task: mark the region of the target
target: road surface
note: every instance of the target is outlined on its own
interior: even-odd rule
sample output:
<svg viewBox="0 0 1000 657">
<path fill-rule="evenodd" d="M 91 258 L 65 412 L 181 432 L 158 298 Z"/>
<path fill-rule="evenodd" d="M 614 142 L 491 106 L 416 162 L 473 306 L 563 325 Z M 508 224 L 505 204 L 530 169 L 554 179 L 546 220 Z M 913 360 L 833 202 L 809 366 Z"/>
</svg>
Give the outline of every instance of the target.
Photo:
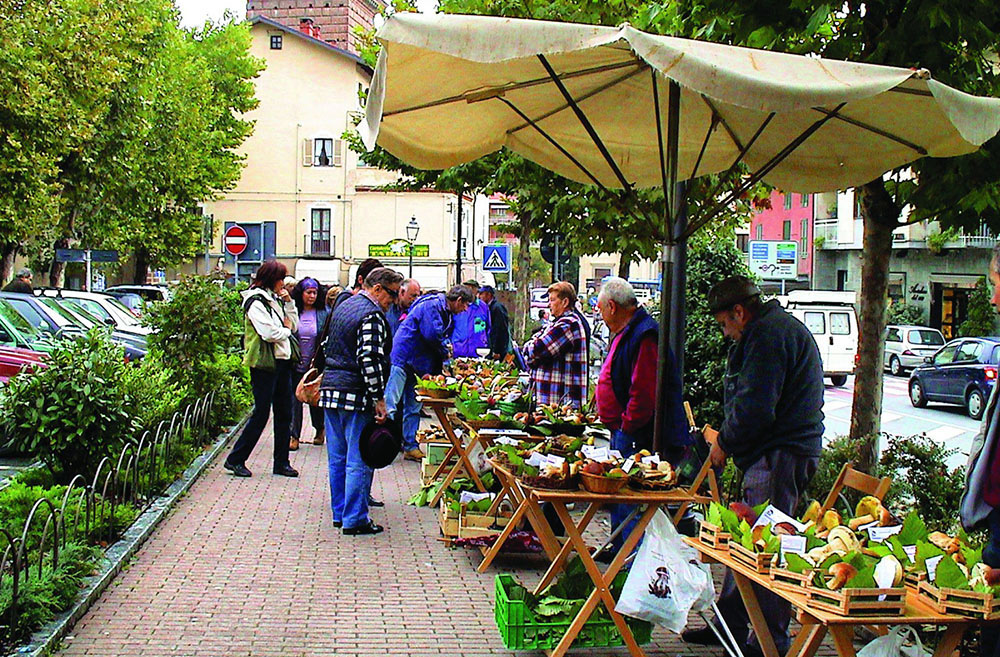
<svg viewBox="0 0 1000 657">
<path fill-rule="evenodd" d="M 908 377 L 895 377 L 887 373 L 884 377 L 883 406 L 881 422 L 881 431 L 898 435 L 910 435 L 922 433 L 950 448 L 959 450 L 950 457 L 948 462 L 951 467 L 964 466 L 971 443 L 979 428 L 979 422 L 969 418 L 962 407 L 930 402 L 924 409 L 914 407 L 909 403 L 908 390 Z M 849 377 L 846 386 L 834 387 L 827 382 L 825 393 L 825 439 L 830 440 L 838 436 L 847 434 L 849 430 L 853 395 L 853 377 Z"/>
</svg>

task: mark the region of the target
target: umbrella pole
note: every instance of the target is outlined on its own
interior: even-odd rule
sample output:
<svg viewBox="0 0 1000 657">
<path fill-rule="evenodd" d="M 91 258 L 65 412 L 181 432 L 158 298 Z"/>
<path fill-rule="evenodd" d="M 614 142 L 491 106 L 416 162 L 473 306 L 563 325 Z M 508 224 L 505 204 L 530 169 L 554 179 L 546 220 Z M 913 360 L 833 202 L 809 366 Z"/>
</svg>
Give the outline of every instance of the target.
<svg viewBox="0 0 1000 657">
<path fill-rule="evenodd" d="M 664 195 L 664 231 L 666 240 L 661 249 L 660 329 L 658 335 L 658 355 L 656 389 L 657 401 L 654 418 L 653 453 L 661 452 L 668 395 L 667 385 L 669 380 L 667 352 L 671 343 L 672 316 L 674 292 L 674 267 L 678 260 L 678 243 L 674 236 L 674 220 L 677 216 L 677 204 L 680 198 L 677 186 L 677 162 L 680 108 L 680 85 L 672 80 L 668 82 L 667 132 L 665 142 L 663 136 L 657 75 L 653 70 L 652 86 L 660 156 L 661 179 Z"/>
</svg>

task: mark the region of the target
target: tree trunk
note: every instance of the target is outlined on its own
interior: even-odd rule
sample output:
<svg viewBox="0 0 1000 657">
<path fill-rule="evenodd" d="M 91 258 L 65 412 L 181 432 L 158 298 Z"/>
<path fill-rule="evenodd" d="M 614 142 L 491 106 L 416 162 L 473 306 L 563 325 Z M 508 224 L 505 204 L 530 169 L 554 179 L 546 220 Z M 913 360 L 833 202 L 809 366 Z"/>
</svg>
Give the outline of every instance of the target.
<svg viewBox="0 0 1000 657">
<path fill-rule="evenodd" d="M 64 275 L 66 263 L 57 261 L 53 253 L 53 258 L 49 272 L 49 287 L 60 288 Z M 54 242 L 54 249 L 62 249 L 69 248 L 69 237 L 61 237 Z"/>
<path fill-rule="evenodd" d="M 518 266 L 515 272 L 516 276 L 514 282 L 517 292 L 515 296 L 515 320 L 514 324 L 516 339 L 524 339 L 530 306 L 531 230 L 531 223 L 528 217 L 518 216 L 520 228 L 517 258 Z"/>
<path fill-rule="evenodd" d="M 892 232 L 897 227 L 900 210 L 886 190 L 881 179 L 864 184 L 859 190 L 862 194 L 862 211 L 864 231 L 863 242 L 859 325 L 858 363 L 856 368 L 850 434 L 851 441 L 860 441 L 858 448 L 859 459 L 855 466 L 863 471 L 872 473 L 878 460 L 878 439 L 882 401 L 882 375 L 884 351 L 883 336 L 886 326 L 888 275 L 892 244 Z"/>
<path fill-rule="evenodd" d="M 9 242 L 0 246 L 0 286 L 4 286 L 11 280 L 13 273 L 13 267 L 14 261 L 17 251 L 18 244 L 15 242 Z"/>
<path fill-rule="evenodd" d="M 630 271 L 632 258 L 630 253 L 625 253 L 623 252 L 620 257 L 620 260 L 618 272 L 618 277 L 628 280 Z"/>
<path fill-rule="evenodd" d="M 133 284 L 138 285 L 146 285 L 149 266 L 149 250 L 145 247 L 141 246 L 136 248 L 135 255 L 135 267 L 133 277 Z"/>
</svg>

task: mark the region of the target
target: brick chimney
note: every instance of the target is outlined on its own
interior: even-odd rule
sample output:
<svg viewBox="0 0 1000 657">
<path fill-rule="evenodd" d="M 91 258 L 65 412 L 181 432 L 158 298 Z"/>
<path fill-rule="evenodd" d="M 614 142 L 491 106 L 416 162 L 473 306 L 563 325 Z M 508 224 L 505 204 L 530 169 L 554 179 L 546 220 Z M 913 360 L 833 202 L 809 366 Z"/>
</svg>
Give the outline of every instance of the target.
<svg viewBox="0 0 1000 657">
<path fill-rule="evenodd" d="M 315 24 L 312 18 L 301 18 L 299 21 L 299 30 L 311 37 L 319 39 L 321 30 L 320 26 Z"/>
</svg>

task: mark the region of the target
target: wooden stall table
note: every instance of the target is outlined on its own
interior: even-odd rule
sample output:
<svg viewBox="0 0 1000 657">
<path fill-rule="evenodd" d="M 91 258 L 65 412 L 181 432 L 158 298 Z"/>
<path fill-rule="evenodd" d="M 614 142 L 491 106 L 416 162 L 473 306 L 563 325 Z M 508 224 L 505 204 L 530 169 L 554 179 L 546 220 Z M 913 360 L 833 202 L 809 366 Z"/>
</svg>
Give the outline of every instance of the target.
<svg viewBox="0 0 1000 657">
<path fill-rule="evenodd" d="M 468 446 L 463 445 L 461 438 L 456 434 L 455 429 L 447 415 L 447 411 L 455 405 L 454 398 L 441 399 L 424 396 L 418 396 L 417 401 L 433 410 L 451 446 L 445 455 L 442 461 L 431 475 L 430 481 L 436 481 L 445 471 L 454 458 L 454 463 L 445 477 L 443 484 L 430 502 L 432 508 L 437 507 L 440 500 L 454 479 L 464 470 L 473 481 L 479 492 L 488 492 L 467 454 L 480 439 L 478 434 L 473 433 Z"/>
<path fill-rule="evenodd" d="M 913 591 L 906 589 L 904 615 L 871 615 L 847 616 L 811 605 L 804 594 L 782 589 L 773 588 L 770 578 L 733 559 L 728 552 L 718 551 L 693 537 L 684 540 L 698 550 L 704 562 L 724 565 L 731 570 L 765 657 L 778 657 L 778 652 L 769 631 L 752 584 L 761 585 L 791 603 L 802 626 L 787 653 L 787 657 L 813 657 L 827 634 L 831 635 L 839 657 L 857 657 L 853 642 L 856 627 L 873 626 L 880 629 L 901 625 L 932 625 L 945 626 L 946 630 L 932 657 L 950 657 L 959 644 L 966 630 L 972 625 L 983 621 L 956 615 L 939 613 Z"/>
</svg>

